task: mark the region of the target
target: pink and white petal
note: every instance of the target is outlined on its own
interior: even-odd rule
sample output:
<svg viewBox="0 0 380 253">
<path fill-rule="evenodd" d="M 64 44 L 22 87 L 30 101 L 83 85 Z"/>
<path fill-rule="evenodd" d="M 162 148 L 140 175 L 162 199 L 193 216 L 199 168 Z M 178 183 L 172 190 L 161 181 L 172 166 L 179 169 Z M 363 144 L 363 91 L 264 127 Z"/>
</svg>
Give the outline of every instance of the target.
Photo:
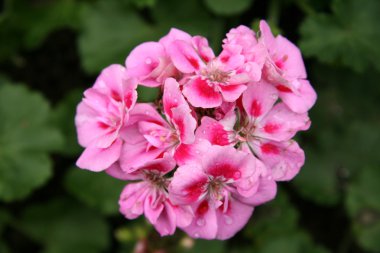
<svg viewBox="0 0 380 253">
<path fill-rule="evenodd" d="M 277 185 L 276 183 L 273 179 L 261 178 L 259 182 L 258 187 L 256 191 L 253 195 L 248 197 L 244 197 L 240 195 L 232 195 L 241 202 L 242 202 L 249 205 L 256 206 L 257 206 L 270 201 L 274 199 L 276 195 L 277 191 Z"/>
<path fill-rule="evenodd" d="M 126 72 L 125 68 L 121 65 L 117 64 L 113 64 L 102 70 L 102 71 L 95 82 L 94 86 L 93 87 L 98 90 L 102 92 L 103 94 L 107 94 L 111 95 L 112 98 L 118 98 L 116 97 L 122 98 L 123 96 L 123 90 L 122 83 L 123 81 L 126 77 Z"/>
<path fill-rule="evenodd" d="M 186 42 L 191 43 L 192 39 L 191 35 L 183 31 L 176 28 L 171 28 L 168 34 L 163 37 L 159 40 L 159 43 L 163 45 L 165 48 L 166 49 L 170 47 L 171 43 L 177 40 L 181 40 Z"/>
<path fill-rule="evenodd" d="M 107 174 L 115 178 L 122 180 L 136 180 L 143 179 L 142 175 L 139 173 L 127 173 L 121 169 L 119 162 L 118 161 L 113 164 L 106 170 L 105 171 Z"/>
<path fill-rule="evenodd" d="M 121 194 L 119 201 L 119 210 L 126 218 L 130 219 L 134 219 L 143 214 L 144 210 L 144 203 L 145 199 L 149 192 L 149 185 L 145 182 L 141 182 L 137 183 L 131 183 L 125 186 Z"/>
<path fill-rule="evenodd" d="M 263 20 L 261 20 L 260 23 L 260 33 L 261 31 L 260 41 L 262 41 L 269 50 L 274 46 L 275 41 L 275 37 L 274 37 L 270 28 L 267 22 Z"/>
<path fill-rule="evenodd" d="M 171 235 L 174 234 L 176 228 L 177 214 L 175 210 L 171 204 L 166 201 L 163 203 L 164 207 L 160 215 L 154 224 L 153 223 L 154 226 L 161 236 Z"/>
<path fill-rule="evenodd" d="M 243 93 L 242 100 L 243 106 L 247 114 L 254 119 L 259 119 L 266 115 L 272 108 L 274 104 L 278 98 L 278 93 L 276 89 L 270 84 L 263 80 L 257 83 L 253 83 L 249 84 L 247 90 Z"/>
<path fill-rule="evenodd" d="M 210 146 L 211 146 L 209 142 L 203 139 L 197 138 L 196 138 L 194 143 L 192 144 L 181 144 L 176 147 L 175 151 L 173 156 L 179 166 L 181 166 L 188 163 L 200 162 L 203 157 L 203 156 L 207 155 Z"/>
<path fill-rule="evenodd" d="M 284 73 L 286 77 L 295 78 L 300 78 L 305 79 L 307 76 L 306 71 L 300 50 L 300 49 L 287 39 L 280 35 L 275 38 L 275 51 L 277 59 L 275 61 L 276 66 L 280 68 Z"/>
<path fill-rule="evenodd" d="M 213 51 L 209 45 L 207 39 L 201 36 L 195 36 L 192 38 L 192 42 L 194 46 L 197 50 L 199 54 L 203 61 L 207 63 L 208 62 L 215 58 L 215 55 Z"/>
<path fill-rule="evenodd" d="M 307 80 L 298 80 L 299 82 L 299 86 L 296 92 L 297 93 L 286 91 L 279 92 L 279 95 L 283 102 L 293 111 L 297 113 L 304 113 L 308 111 L 315 103 L 317 98 L 316 92 Z"/>
<path fill-rule="evenodd" d="M 207 240 L 215 239 L 218 231 L 218 223 L 216 215 L 216 211 L 214 206 L 206 200 L 205 200 L 196 205 L 193 206 L 195 216 L 191 224 L 183 229 L 189 236 L 194 238 L 209 239 Z"/>
<path fill-rule="evenodd" d="M 306 130 L 310 127 L 311 121 L 306 113 L 299 114 L 292 111 L 283 103 L 277 103 L 272 109 L 259 123 L 256 132 L 255 130 L 255 135 L 267 139 L 277 141 L 286 141 L 292 138 L 297 132 L 302 130 Z"/>
<path fill-rule="evenodd" d="M 77 161 L 76 164 L 79 168 L 85 169 L 97 172 L 105 170 L 109 167 L 119 159 L 122 148 L 123 140 L 117 139 L 112 145 L 107 148 L 98 148 L 91 145 L 86 148 Z"/>
<path fill-rule="evenodd" d="M 231 102 L 232 102 L 236 101 L 247 88 L 247 86 L 242 84 L 238 84 L 236 85 L 232 84 L 224 85 L 220 84 L 219 86 L 221 94 L 222 94 L 224 101 Z"/>
<path fill-rule="evenodd" d="M 138 95 L 136 90 L 138 83 L 137 79 L 133 78 L 129 78 L 125 79 L 122 85 L 123 85 L 123 99 L 125 107 L 129 110 L 134 107 L 135 103 L 136 105 L 137 97 Z"/>
<path fill-rule="evenodd" d="M 197 124 L 196 120 L 194 119 L 188 106 L 189 105 L 181 105 L 177 107 L 172 109 L 172 116 L 171 120 L 175 127 L 179 136 L 180 142 L 184 144 L 190 144 L 194 143 L 195 139 L 195 135 L 194 132 L 196 128 Z"/>
<path fill-rule="evenodd" d="M 131 173 L 135 171 L 139 168 L 147 163 L 152 161 L 162 155 L 165 149 L 156 148 L 152 146 L 150 148 L 147 141 L 143 141 L 139 143 L 124 143 L 120 157 L 119 162 L 122 170 L 128 173 Z"/>
<path fill-rule="evenodd" d="M 212 118 L 205 116 L 204 116 L 201 121 L 201 125 L 197 128 L 196 133 L 196 137 L 199 138 L 207 140 L 213 145 L 217 145 L 221 146 L 230 145 L 232 144 L 232 137 L 230 138 L 231 131 L 227 131 L 222 124 Z"/>
<path fill-rule="evenodd" d="M 292 179 L 300 170 L 304 163 L 305 159 L 304 151 L 300 148 L 296 141 L 291 140 L 286 142 L 276 142 L 272 141 L 260 142 L 253 143 L 255 151 L 258 156 L 266 166 L 271 173 L 274 180 L 277 181 L 288 181 Z"/>
<path fill-rule="evenodd" d="M 167 124 L 160 114 L 158 112 L 153 104 L 147 103 L 136 103 L 136 104 L 132 110 L 130 111 L 128 125 L 131 125 L 137 122 L 142 121 L 153 122 L 157 124 L 159 124 L 163 126 L 167 125 Z"/>
<path fill-rule="evenodd" d="M 181 105 L 184 105 L 188 107 L 188 111 L 190 109 L 180 90 L 179 85 L 179 84 L 175 79 L 171 78 L 167 78 L 165 81 L 164 87 L 163 98 L 163 105 L 165 114 L 171 118 L 172 116 L 172 109 Z"/>
<path fill-rule="evenodd" d="M 207 190 L 208 182 L 208 177 L 203 171 L 199 164 L 193 163 L 191 164 L 187 164 L 179 167 L 174 174 L 172 180 L 169 185 L 168 189 L 170 198 L 173 204 L 180 205 L 186 205 L 191 204 L 196 202 L 203 197 Z"/>
<path fill-rule="evenodd" d="M 216 239 L 222 240 L 226 240 L 234 236 L 238 232 L 246 225 L 250 218 L 253 212 L 254 207 L 245 204 L 231 197 L 228 203 L 228 207 L 225 213 L 222 208 L 218 208 L 216 212 L 217 221 L 218 225 L 218 229 Z"/>
<path fill-rule="evenodd" d="M 173 170 L 176 165 L 176 163 L 174 159 L 170 156 L 166 154 L 162 158 L 158 158 L 152 161 L 145 164 L 144 166 L 140 167 L 139 171 L 143 170 L 148 171 L 157 172 L 161 174 L 162 175 L 164 175 Z"/>
<path fill-rule="evenodd" d="M 221 105 L 223 100 L 221 94 L 208 84 L 206 80 L 202 80 L 200 77 L 195 79 L 191 80 L 184 86 L 183 91 L 184 96 L 188 99 L 189 103 L 195 107 L 210 108 L 217 107 Z"/>
<path fill-rule="evenodd" d="M 158 218 L 161 214 L 164 208 L 165 208 L 164 204 L 165 198 L 164 194 L 160 192 L 160 190 L 154 188 L 150 190 L 150 191 L 147 195 L 144 202 L 144 213 L 147 219 L 148 219 L 150 223 L 155 224 Z"/>
<path fill-rule="evenodd" d="M 182 40 L 173 41 L 167 49 L 167 51 L 175 67 L 182 72 L 186 74 L 193 73 L 199 70 L 204 64 L 202 60 L 196 51 L 192 46 L 191 43 L 186 42 Z"/>
<path fill-rule="evenodd" d="M 134 77 L 141 79 L 150 74 L 159 64 L 161 58 L 166 56 L 165 49 L 160 43 L 156 42 L 146 42 L 139 45 L 132 50 L 126 59 L 125 63 L 127 70 L 129 76 Z"/>
</svg>

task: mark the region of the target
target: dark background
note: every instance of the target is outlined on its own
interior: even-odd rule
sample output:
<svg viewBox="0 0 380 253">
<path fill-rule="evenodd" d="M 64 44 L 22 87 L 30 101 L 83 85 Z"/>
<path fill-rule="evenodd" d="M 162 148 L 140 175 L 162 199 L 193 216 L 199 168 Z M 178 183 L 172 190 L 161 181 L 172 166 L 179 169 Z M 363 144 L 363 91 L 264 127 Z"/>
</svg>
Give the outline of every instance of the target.
<svg viewBox="0 0 380 253">
<path fill-rule="evenodd" d="M 0 252 L 88 253 L 107 252 L 132 252 L 138 243 L 143 250 L 134 252 L 196 252 L 219 253 L 247 252 L 270 253 L 284 252 L 341 253 L 380 252 L 380 99 L 380 1 L 374 0 L 269 0 L 109 0 L 105 1 L 79 0 L 8 0 L 0 3 Z M 306 152 L 306 164 L 294 181 L 279 184 L 279 192 L 276 200 L 257 208 L 248 225 L 229 241 L 213 241 L 193 240 L 178 230 L 174 236 L 161 238 L 143 218 L 131 221 L 125 220 L 118 212 L 118 197 L 124 183 L 100 173 L 93 173 L 77 169 L 74 164 L 82 149 L 77 145 L 73 120 L 76 107 L 85 89 L 91 86 L 101 69 L 112 63 L 123 63 L 130 50 L 142 41 L 157 40 L 168 32 L 171 27 L 181 28 L 193 35 L 200 34 L 207 37 L 216 52 L 220 51 L 221 41 L 228 29 L 243 24 L 256 29 L 259 19 L 268 20 L 274 32 L 283 34 L 301 48 L 310 80 L 318 94 L 317 103 L 310 112 L 312 127 L 310 131 L 298 135 L 297 139 Z M 140 101 L 149 101 L 155 98 L 155 90 L 139 89 Z"/>
</svg>

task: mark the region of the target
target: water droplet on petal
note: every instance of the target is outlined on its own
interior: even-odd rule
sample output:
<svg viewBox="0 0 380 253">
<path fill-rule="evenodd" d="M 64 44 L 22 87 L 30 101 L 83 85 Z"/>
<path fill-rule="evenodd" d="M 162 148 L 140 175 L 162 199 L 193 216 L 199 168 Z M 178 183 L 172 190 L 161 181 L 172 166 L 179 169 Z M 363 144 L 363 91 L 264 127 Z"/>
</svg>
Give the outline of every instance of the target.
<svg viewBox="0 0 380 253">
<path fill-rule="evenodd" d="M 194 238 L 199 238 L 199 234 L 197 233 L 195 233 L 194 236 Z"/>
<path fill-rule="evenodd" d="M 151 113 L 149 111 L 145 111 L 145 114 L 149 115 Z"/>
<path fill-rule="evenodd" d="M 230 225 L 234 222 L 233 221 L 231 217 L 227 215 L 225 215 L 224 218 L 225 224 Z"/>
<path fill-rule="evenodd" d="M 203 218 L 199 218 L 198 220 L 197 218 L 196 224 L 199 226 L 204 226 L 205 224 L 205 220 Z"/>
<path fill-rule="evenodd" d="M 267 178 L 268 180 L 272 180 L 273 178 L 270 174 Z"/>
<path fill-rule="evenodd" d="M 149 65 L 149 64 L 153 63 L 152 62 L 151 58 L 147 57 L 145 60 L 145 63 Z"/>
<path fill-rule="evenodd" d="M 273 93 L 272 95 L 271 93 L 271 98 L 273 99 L 277 99 L 278 98 L 277 94 Z"/>
<path fill-rule="evenodd" d="M 178 99 L 174 99 L 174 103 L 177 103 L 178 101 Z"/>
<path fill-rule="evenodd" d="M 205 134 L 206 134 L 206 130 L 202 130 L 202 133 Z"/>
<path fill-rule="evenodd" d="M 199 150 L 195 150 L 195 153 L 198 154 L 201 152 Z"/>
<path fill-rule="evenodd" d="M 236 171 L 235 173 L 234 171 L 233 177 L 235 180 L 240 178 L 241 176 L 241 172 L 240 171 Z"/>
</svg>

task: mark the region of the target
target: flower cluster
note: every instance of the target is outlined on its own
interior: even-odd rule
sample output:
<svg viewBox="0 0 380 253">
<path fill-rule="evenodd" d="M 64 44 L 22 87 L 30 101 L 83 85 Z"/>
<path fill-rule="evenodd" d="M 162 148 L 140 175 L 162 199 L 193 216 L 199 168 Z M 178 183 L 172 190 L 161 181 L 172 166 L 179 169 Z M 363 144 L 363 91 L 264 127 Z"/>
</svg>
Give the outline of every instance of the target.
<svg viewBox="0 0 380 253">
<path fill-rule="evenodd" d="M 242 25 L 230 30 L 223 41 L 222 51 L 217 57 L 204 37 L 193 36 L 174 28 L 157 42 L 148 42 L 138 45 L 128 56 L 124 66 L 112 65 L 103 70 L 93 86 L 84 92 L 84 97 L 77 109 L 76 122 L 79 142 L 85 149 L 77 162 L 78 167 L 97 172 L 104 171 L 111 176 L 129 182 L 122 191 L 119 202 L 121 212 L 127 219 L 133 219 L 143 214 L 161 235 L 171 235 L 178 226 L 193 238 L 216 239 L 228 239 L 238 232 L 247 222 L 256 206 L 271 200 L 276 196 L 276 182 L 291 180 L 299 171 L 305 160 L 304 152 L 292 138 L 301 130 L 306 130 L 311 126 L 307 111 L 315 104 L 316 94 L 307 80 L 302 57 L 298 48 L 284 37 L 274 36 L 266 22 L 261 20 L 259 34 Z M 137 103 L 137 85 L 158 87 L 161 91 L 159 100 L 155 103 Z"/>
</svg>

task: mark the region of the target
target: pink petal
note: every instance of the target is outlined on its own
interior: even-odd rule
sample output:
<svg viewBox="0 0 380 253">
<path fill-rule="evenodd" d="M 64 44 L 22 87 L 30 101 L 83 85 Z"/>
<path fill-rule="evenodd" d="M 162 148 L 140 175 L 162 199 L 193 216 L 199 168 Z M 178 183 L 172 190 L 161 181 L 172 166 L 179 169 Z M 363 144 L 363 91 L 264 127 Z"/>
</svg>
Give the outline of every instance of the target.
<svg viewBox="0 0 380 253">
<path fill-rule="evenodd" d="M 107 148 L 99 148 L 91 146 L 91 145 L 87 147 L 77 161 L 76 164 L 79 168 L 86 169 L 97 172 L 104 170 L 111 166 L 115 162 L 119 159 L 122 146 L 123 142 L 118 138 L 112 145 Z"/>
<path fill-rule="evenodd" d="M 200 166 L 196 164 L 187 164 L 179 167 L 174 174 L 173 178 L 169 186 L 169 194 L 171 201 L 175 204 L 186 205 L 194 203 L 201 198 L 207 189 L 208 179 L 207 175 L 205 174 Z"/>
<path fill-rule="evenodd" d="M 156 221 L 153 225 L 162 237 L 163 236 L 170 235 L 174 234 L 176 228 L 177 218 L 177 214 L 175 210 L 171 204 L 167 201 L 163 202 L 164 207 Z"/>
<path fill-rule="evenodd" d="M 247 88 L 247 86 L 245 85 L 239 85 L 230 84 L 226 85 L 219 85 L 220 91 L 222 95 L 224 100 L 228 102 L 232 102 L 236 101 Z"/>
<path fill-rule="evenodd" d="M 128 173 L 122 170 L 120 166 L 119 162 L 116 162 L 110 166 L 105 172 L 109 175 L 115 178 L 122 180 L 136 180 L 141 179 L 143 178 L 141 174 L 139 173 Z"/>
<path fill-rule="evenodd" d="M 145 182 L 140 182 L 138 183 L 131 183 L 125 186 L 121 194 L 119 201 L 120 212 L 128 219 L 134 219 L 143 214 L 144 210 L 144 202 L 146 197 L 149 192 L 149 185 Z"/>
<path fill-rule="evenodd" d="M 188 107 L 189 108 L 187 103 L 183 96 L 181 91 L 180 90 L 178 82 L 175 79 L 171 78 L 167 78 L 165 82 L 163 96 L 163 105 L 165 113 L 170 119 L 172 116 L 172 108 L 178 107 L 180 105 L 184 105 Z"/>
<path fill-rule="evenodd" d="M 191 80 L 184 86 L 183 91 L 184 96 L 187 98 L 190 104 L 196 107 L 209 108 L 213 108 L 222 105 L 222 98 L 221 94 L 208 84 L 206 80 L 202 80 L 201 78 L 196 78 L 198 79 Z"/>
<path fill-rule="evenodd" d="M 194 118 L 191 114 L 191 112 L 187 104 L 186 105 L 182 105 L 172 109 L 172 118 L 171 120 L 175 127 L 179 136 L 181 143 L 188 144 L 192 144 L 195 140 L 195 136 L 194 132 L 197 124 L 195 119 Z"/>
<path fill-rule="evenodd" d="M 196 134 L 197 138 L 200 138 L 208 140 L 211 144 L 216 145 L 223 146 L 232 144 L 229 136 L 231 133 L 231 131 L 227 131 L 222 124 L 212 118 L 205 116 L 204 116 L 201 121 L 201 125 L 197 128 Z"/>
<path fill-rule="evenodd" d="M 193 219 L 194 214 L 190 206 L 182 206 L 172 205 L 176 214 L 176 222 L 178 227 L 182 228 L 186 227 L 190 225 Z"/>
<path fill-rule="evenodd" d="M 260 181 L 257 191 L 253 195 L 249 197 L 245 197 L 239 196 L 234 195 L 236 199 L 246 204 L 254 206 L 257 206 L 272 200 L 275 198 L 277 191 L 277 187 L 276 183 L 272 178 L 272 180 L 264 178 L 263 177 Z"/>
<path fill-rule="evenodd" d="M 228 203 L 228 208 L 226 212 L 223 212 L 223 209 L 219 208 L 217 209 L 216 213 L 218 228 L 217 232 L 216 239 L 223 240 L 228 239 L 232 237 L 244 227 L 249 220 L 253 212 L 254 208 L 239 201 L 231 197 Z"/>
<path fill-rule="evenodd" d="M 271 172 L 273 179 L 277 181 L 287 181 L 292 179 L 298 173 L 300 169 L 303 165 L 305 160 L 305 156 L 303 151 L 295 141 L 291 140 L 286 142 L 276 142 L 272 141 L 266 142 L 257 142 L 253 144 L 256 153 L 266 166 Z"/>
<path fill-rule="evenodd" d="M 181 40 L 186 42 L 191 43 L 192 39 L 192 37 L 187 33 L 183 31 L 176 28 L 171 28 L 171 29 L 168 34 L 160 39 L 159 42 L 161 44 L 167 49 L 170 48 L 172 42 L 176 41 L 177 40 Z"/>
<path fill-rule="evenodd" d="M 142 121 L 153 122 L 157 124 L 159 124 L 163 126 L 167 125 L 167 124 L 160 114 L 158 112 L 153 104 L 147 103 L 137 103 L 133 109 L 130 112 L 128 124 L 131 125 L 137 122 Z"/>
<path fill-rule="evenodd" d="M 199 139 L 200 138 L 196 138 L 194 143 L 192 144 L 182 144 L 178 145 L 173 156 L 179 166 L 183 165 L 187 163 L 194 163 L 192 162 L 197 161 L 199 162 L 207 153 L 210 146 L 210 144 L 208 141 Z"/>
<path fill-rule="evenodd" d="M 194 206 L 194 210 L 195 216 L 192 223 L 188 226 L 182 229 L 190 236 L 194 238 L 211 239 L 215 239 L 218 231 L 218 226 L 215 208 L 213 205 L 206 200 Z"/>
<path fill-rule="evenodd" d="M 271 48 L 275 42 L 275 39 L 273 35 L 269 26 L 266 21 L 262 20 L 260 22 L 260 28 L 261 36 L 260 38 L 267 48 Z"/>
<path fill-rule="evenodd" d="M 151 171 L 157 173 L 161 173 L 159 174 L 164 175 L 173 170 L 176 165 L 176 163 L 174 159 L 170 156 L 165 154 L 163 158 L 154 159 L 156 160 L 146 163 L 144 166 L 140 167 L 139 171 Z"/>
<path fill-rule="evenodd" d="M 244 93 L 242 97 L 243 106 L 247 114 L 253 118 L 261 118 L 272 108 L 278 97 L 276 89 L 270 84 L 263 80 L 257 83 L 253 83 L 249 84 L 247 89 Z"/>
<path fill-rule="evenodd" d="M 164 195 L 160 190 L 153 188 L 152 188 L 146 197 L 144 201 L 144 212 L 146 217 L 149 221 L 150 223 L 155 224 L 157 220 L 161 214 L 164 208 L 165 208 L 164 203 L 166 197 Z"/>
<path fill-rule="evenodd" d="M 208 62 L 215 58 L 214 52 L 213 51 L 209 45 L 207 39 L 201 36 L 194 36 L 192 39 L 192 41 L 199 54 L 203 61 L 207 63 Z"/>
<path fill-rule="evenodd" d="M 297 93 L 283 91 L 279 93 L 280 98 L 281 98 L 286 105 L 293 111 L 297 113 L 304 113 L 308 111 L 314 104 L 317 98 L 317 96 L 314 90 L 310 84 L 309 81 L 305 80 L 298 80 L 299 82 L 299 86 L 296 92 Z"/>
<path fill-rule="evenodd" d="M 311 123 L 307 113 L 299 114 L 292 112 L 284 103 L 280 103 L 275 105 L 272 109 L 260 122 L 256 131 L 255 130 L 255 135 L 264 138 L 277 141 L 285 141 L 291 139 L 298 131 L 303 130 L 307 130 L 310 126 Z"/>
<path fill-rule="evenodd" d="M 172 42 L 169 48 L 167 48 L 167 51 L 174 64 L 177 69 L 184 73 L 193 73 L 199 70 L 204 64 L 194 48 L 193 48 L 191 44 L 181 40 L 177 40 L 173 42 Z"/>
<path fill-rule="evenodd" d="M 125 68 L 121 65 L 117 64 L 113 64 L 104 69 L 98 77 L 93 87 L 98 90 L 102 92 L 103 94 L 107 94 L 111 95 L 116 100 L 122 101 L 121 100 L 123 97 L 124 90 L 123 89 L 123 81 L 127 78 Z M 137 82 L 136 85 L 137 87 Z"/>
</svg>

